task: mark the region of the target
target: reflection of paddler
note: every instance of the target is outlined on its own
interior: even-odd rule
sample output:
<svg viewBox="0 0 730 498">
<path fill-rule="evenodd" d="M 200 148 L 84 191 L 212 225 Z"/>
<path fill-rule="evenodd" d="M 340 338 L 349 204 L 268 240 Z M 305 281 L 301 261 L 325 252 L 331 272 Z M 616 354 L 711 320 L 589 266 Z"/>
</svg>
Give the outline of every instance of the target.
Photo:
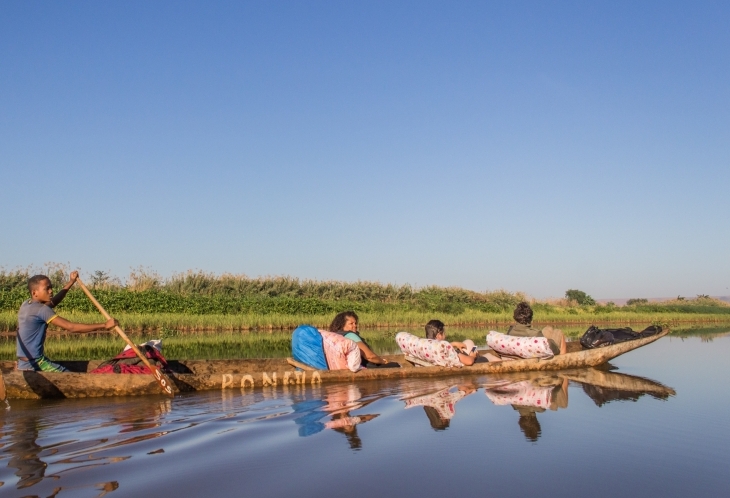
<svg viewBox="0 0 730 498">
<path fill-rule="evenodd" d="M 16 489 L 22 489 L 30 487 L 40 482 L 44 477 L 47 464 L 39 458 L 39 453 L 45 449 L 37 443 L 39 422 L 37 417 L 24 417 L 16 419 L 12 427 L 4 426 L 2 431 L 9 436 L 10 443 L 3 451 L 11 455 L 7 467 L 18 469 L 14 474 L 19 477 Z"/>
<path fill-rule="evenodd" d="M 433 393 L 418 396 L 405 400 L 406 409 L 418 406 L 422 406 L 426 414 L 433 429 L 438 430 L 444 430 L 449 427 L 451 418 L 455 417 L 455 404 L 466 396 L 475 392 L 476 388 L 472 385 L 466 385 L 450 386 Z"/>
</svg>

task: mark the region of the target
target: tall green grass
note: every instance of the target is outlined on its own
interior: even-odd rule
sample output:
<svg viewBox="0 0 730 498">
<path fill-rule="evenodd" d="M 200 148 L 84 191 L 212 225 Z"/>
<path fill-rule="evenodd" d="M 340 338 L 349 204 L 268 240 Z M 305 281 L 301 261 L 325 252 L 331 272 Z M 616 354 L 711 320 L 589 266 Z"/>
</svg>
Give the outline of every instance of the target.
<svg viewBox="0 0 730 498">
<path fill-rule="evenodd" d="M 188 333 L 170 330 L 156 332 L 138 333 L 130 335 L 135 342 L 142 343 L 150 339 L 162 339 L 165 356 L 170 359 L 221 359 L 286 357 L 291 355 L 291 331 L 255 332 L 210 332 Z M 124 342 L 113 333 L 49 335 L 46 344 L 46 354 L 54 360 L 95 360 L 111 358 L 123 350 Z M 383 329 L 365 329 L 360 333 L 378 354 L 399 353 L 394 336 L 401 328 Z M 679 337 L 699 337 L 705 342 L 730 333 L 730 322 L 709 327 L 698 324 L 679 326 L 672 330 L 672 335 Z M 484 345 L 486 335 L 490 329 L 505 332 L 507 325 L 490 327 L 461 327 L 447 328 L 447 339 L 460 341 L 471 338 L 477 345 Z M 0 336 L 0 360 L 15 360 L 15 341 L 12 335 Z M 585 332 L 587 326 L 577 325 L 562 326 L 563 332 L 574 341 Z M 423 326 L 402 327 L 418 336 L 424 336 Z M 634 325 L 634 330 L 641 330 L 650 323 Z"/>
<path fill-rule="evenodd" d="M 153 338 L 163 338 L 164 355 L 171 359 L 209 359 L 285 357 L 291 355 L 291 334 L 287 332 L 259 333 L 230 333 L 173 335 L 168 334 L 134 335 L 130 336 L 135 342 L 142 343 Z M 82 335 L 54 335 L 48 336 L 45 347 L 46 356 L 55 360 L 95 360 L 112 358 L 123 350 L 125 344 L 116 334 L 84 334 Z M 15 360 L 15 338 L 7 336 L 0 338 L 0 360 Z"/>
<path fill-rule="evenodd" d="M 97 271 L 87 280 L 97 298 L 112 315 L 119 318 L 125 329 L 136 331 L 153 331 L 167 329 L 194 331 L 206 330 L 227 331 L 266 329 L 288 329 L 305 322 L 325 328 L 336 313 L 349 309 L 358 312 L 365 327 L 404 326 L 423 324 L 435 317 L 449 325 L 477 325 L 510 323 L 516 303 L 528 299 L 523 293 L 510 293 L 502 290 L 479 292 L 453 287 L 430 286 L 421 288 L 372 282 L 347 282 L 304 280 L 288 277 L 249 278 L 244 275 L 220 275 L 191 271 L 164 278 L 149 270 L 136 269 L 124 280 Z M 650 303 L 639 300 L 632 306 L 597 305 L 581 306 L 566 300 L 542 301 L 530 300 L 535 311 L 535 321 L 543 323 L 610 323 L 627 324 L 648 322 L 677 323 L 688 321 L 720 321 L 730 318 L 730 305 L 704 296 L 691 300 L 679 299 L 662 303 Z M 14 331 L 17 327 L 17 309 L 29 295 L 25 287 L 28 277 L 34 273 L 46 273 L 58 290 L 68 278 L 68 267 L 53 264 L 37 269 L 0 270 L 0 331 Z M 59 314 L 71 320 L 90 323 L 103 321 L 91 303 L 81 291 L 75 288 L 57 308 Z"/>
<path fill-rule="evenodd" d="M 137 313 L 120 313 L 115 315 L 124 330 L 130 332 L 157 332 L 165 330 L 178 330 L 186 332 L 216 331 L 225 332 L 257 330 L 292 330 L 298 325 L 306 323 L 325 329 L 332 319 L 332 314 L 322 315 L 297 314 L 287 315 L 270 314 L 266 315 L 252 314 L 230 315 L 195 315 L 164 313 L 141 314 Z M 672 326 L 684 323 L 722 323 L 730 319 L 728 314 L 708 314 L 619 312 L 608 314 L 595 314 L 587 312 L 578 313 L 536 313 L 534 321 L 536 325 L 559 324 L 576 324 L 580 325 L 603 324 L 630 325 L 648 323 L 654 323 Z M 456 315 L 405 311 L 385 313 L 360 313 L 360 326 L 366 328 L 391 327 L 421 327 L 430 320 L 436 318 L 453 327 L 500 325 L 513 323 L 511 313 L 486 313 L 475 311 L 469 311 Z M 59 310 L 59 314 L 70 321 L 85 323 L 99 323 L 104 321 L 99 313 L 64 312 Z M 11 333 L 17 330 L 17 312 L 0 312 L 0 333 Z"/>
</svg>

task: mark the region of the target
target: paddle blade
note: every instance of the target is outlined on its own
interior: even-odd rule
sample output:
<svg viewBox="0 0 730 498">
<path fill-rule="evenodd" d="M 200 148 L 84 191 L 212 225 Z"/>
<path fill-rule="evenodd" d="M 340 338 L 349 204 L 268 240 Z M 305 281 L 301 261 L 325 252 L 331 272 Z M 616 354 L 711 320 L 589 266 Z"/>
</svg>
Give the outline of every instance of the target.
<svg viewBox="0 0 730 498">
<path fill-rule="evenodd" d="M 167 376 L 162 373 L 158 368 L 153 365 L 150 365 L 153 372 L 155 378 L 163 390 L 165 392 L 169 395 L 174 396 L 171 382 Z"/>
</svg>

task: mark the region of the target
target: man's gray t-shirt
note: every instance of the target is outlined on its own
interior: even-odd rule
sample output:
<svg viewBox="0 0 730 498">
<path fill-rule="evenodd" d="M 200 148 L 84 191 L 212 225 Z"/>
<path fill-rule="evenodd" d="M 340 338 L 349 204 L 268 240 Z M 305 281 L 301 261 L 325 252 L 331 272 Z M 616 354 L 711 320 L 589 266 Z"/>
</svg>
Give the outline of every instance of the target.
<svg viewBox="0 0 730 498">
<path fill-rule="evenodd" d="M 17 344 L 16 353 L 19 358 L 24 357 L 31 360 L 41 358 L 44 353 L 44 345 L 48 324 L 57 316 L 51 308 L 47 305 L 36 301 L 28 300 L 21 305 L 18 315 L 18 321 Z"/>
</svg>

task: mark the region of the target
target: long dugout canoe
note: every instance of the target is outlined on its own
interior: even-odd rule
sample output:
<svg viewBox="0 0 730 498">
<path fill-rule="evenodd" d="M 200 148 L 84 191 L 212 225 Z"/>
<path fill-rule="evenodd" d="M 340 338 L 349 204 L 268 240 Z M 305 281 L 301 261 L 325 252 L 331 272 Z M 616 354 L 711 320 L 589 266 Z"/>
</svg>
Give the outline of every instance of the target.
<svg viewBox="0 0 730 498">
<path fill-rule="evenodd" d="M 400 364 L 402 368 L 364 369 L 354 373 L 347 370 L 327 371 L 323 370 L 303 371 L 294 368 L 284 359 L 198 360 L 169 361 L 172 372 L 170 376 L 177 393 L 208 390 L 257 388 L 271 386 L 300 386 L 339 382 L 353 383 L 372 380 L 387 379 L 440 377 L 458 375 L 567 370 L 599 366 L 625 353 L 653 342 L 670 332 L 666 330 L 657 335 L 595 349 L 571 352 L 548 359 L 529 359 L 495 362 L 487 362 L 483 357 L 470 367 L 417 367 L 406 361 L 403 355 L 385 355 L 387 359 Z M 158 385 L 152 375 L 124 374 L 87 374 L 102 361 L 84 361 L 58 362 L 70 369 L 71 373 L 51 373 L 14 370 L 14 362 L 2 361 L 0 365 L 8 399 L 73 398 L 162 394 Z"/>
</svg>

